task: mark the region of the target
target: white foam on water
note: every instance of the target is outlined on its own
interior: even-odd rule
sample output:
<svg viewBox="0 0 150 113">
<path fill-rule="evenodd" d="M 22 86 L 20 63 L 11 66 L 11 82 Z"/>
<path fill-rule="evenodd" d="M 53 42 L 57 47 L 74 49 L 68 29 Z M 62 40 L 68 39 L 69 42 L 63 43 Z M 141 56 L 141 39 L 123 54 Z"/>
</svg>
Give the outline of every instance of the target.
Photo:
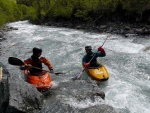
<svg viewBox="0 0 150 113">
<path fill-rule="evenodd" d="M 28 38 L 27 37 L 24 41 L 28 43 L 30 43 L 36 41 L 42 41 L 44 38 L 45 37 L 37 36 L 36 37 Z M 32 39 L 32 40 L 31 41 L 31 39 Z"/>
<path fill-rule="evenodd" d="M 55 81 L 53 81 L 51 82 L 52 86 L 51 89 L 56 89 L 58 87 L 59 83 Z"/>
<path fill-rule="evenodd" d="M 127 39 L 115 40 L 107 41 L 107 44 L 104 46 L 107 47 L 111 50 L 114 51 L 119 52 L 122 53 L 120 52 L 127 53 L 138 53 L 145 47 L 141 44 L 138 44 L 132 43 L 132 39 L 133 41 L 132 37 L 131 39 Z"/>
<path fill-rule="evenodd" d="M 121 82 L 116 82 L 118 83 L 111 85 L 113 86 L 110 86 L 108 91 L 106 93 L 106 99 L 105 99 L 109 104 L 114 106 L 116 108 L 122 108 L 122 107 L 127 105 L 128 101 L 127 103 L 127 98 L 130 97 L 131 93 L 130 95 L 130 92 L 132 88 L 132 86 L 130 86 L 125 83 L 124 84 L 120 81 Z M 127 87 L 120 87 L 122 86 L 126 85 L 125 86 Z"/>
<path fill-rule="evenodd" d="M 72 97 L 70 97 L 66 96 L 68 97 L 64 96 L 60 98 L 62 98 L 61 102 L 62 100 L 62 103 L 68 104 L 73 107 L 76 108 L 87 108 L 92 106 L 104 104 L 104 101 L 103 100 L 99 98 L 95 98 L 95 99 L 94 103 L 93 100 L 89 99 L 81 100 L 77 100 L 77 98 Z"/>
</svg>

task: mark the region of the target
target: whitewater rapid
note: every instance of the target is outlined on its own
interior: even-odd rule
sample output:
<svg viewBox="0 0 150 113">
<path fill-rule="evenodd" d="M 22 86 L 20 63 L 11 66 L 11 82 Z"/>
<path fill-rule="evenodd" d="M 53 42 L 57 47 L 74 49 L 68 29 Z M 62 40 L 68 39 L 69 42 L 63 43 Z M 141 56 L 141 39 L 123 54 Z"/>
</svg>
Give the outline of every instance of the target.
<svg viewBox="0 0 150 113">
<path fill-rule="evenodd" d="M 150 51 L 150 38 L 147 36 L 144 37 L 140 36 L 133 36 L 126 38 L 119 35 L 110 34 L 106 33 L 95 33 L 66 28 L 60 28 L 44 26 L 34 25 L 31 24 L 27 21 L 18 21 L 20 22 L 9 23 L 8 26 L 19 28 L 17 30 L 10 31 L 5 34 L 6 41 L 1 42 L 2 50 L 2 54 L 0 59 L 13 73 L 17 73 L 20 78 L 22 78 L 20 71 L 15 71 L 19 68 L 9 65 L 7 61 L 9 56 L 17 57 L 23 60 L 27 59 L 31 56 L 33 47 L 38 47 L 43 49 L 42 55 L 50 60 L 52 64 L 55 71 L 61 71 L 67 73 L 61 77 L 57 76 L 53 76 L 54 80 L 60 82 L 69 80 L 74 75 L 82 70 L 81 62 L 82 58 L 85 53 L 84 48 L 86 45 L 90 45 L 93 47 L 93 51 L 97 51 L 97 48 L 103 44 L 104 40 L 108 37 L 107 41 L 103 46 L 106 52 L 106 57 L 102 58 L 99 58 L 100 62 L 105 65 L 108 70 L 110 77 L 107 83 L 99 83 L 99 87 L 104 91 L 106 95 L 105 99 L 106 103 L 112 106 L 122 113 L 150 113 Z M 75 107 L 89 107 L 99 103 L 99 100 L 93 103 L 89 100 L 78 102 L 73 98 L 69 98 L 65 95 L 64 99 L 67 103 Z M 83 75 L 86 76 L 86 74 Z"/>
</svg>

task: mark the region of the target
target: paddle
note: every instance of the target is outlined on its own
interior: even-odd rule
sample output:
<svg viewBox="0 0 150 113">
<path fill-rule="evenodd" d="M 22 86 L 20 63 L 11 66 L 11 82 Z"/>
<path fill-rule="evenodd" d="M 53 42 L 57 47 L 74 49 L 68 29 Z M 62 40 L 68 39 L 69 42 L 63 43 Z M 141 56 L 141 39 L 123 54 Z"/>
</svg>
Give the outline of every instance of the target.
<svg viewBox="0 0 150 113">
<path fill-rule="evenodd" d="M 8 60 L 9 64 L 17 66 L 21 66 L 24 65 L 23 61 L 15 57 L 9 57 Z M 29 66 L 29 67 L 37 69 L 51 73 L 50 71 L 44 70 L 43 69 L 32 66 Z M 59 75 L 60 74 L 64 74 L 66 73 L 58 72 L 54 72 L 53 74 Z"/>
<path fill-rule="evenodd" d="M 86 68 L 85 66 L 82 71 L 76 74 L 74 78 L 71 79 L 74 80 L 79 79 L 82 75 Z M 93 56 L 89 62 L 90 63 L 93 59 L 98 51 L 97 51 L 94 56 Z M 106 41 L 108 37 L 107 35 L 107 37 L 104 41 L 101 47 L 103 46 Z"/>
</svg>

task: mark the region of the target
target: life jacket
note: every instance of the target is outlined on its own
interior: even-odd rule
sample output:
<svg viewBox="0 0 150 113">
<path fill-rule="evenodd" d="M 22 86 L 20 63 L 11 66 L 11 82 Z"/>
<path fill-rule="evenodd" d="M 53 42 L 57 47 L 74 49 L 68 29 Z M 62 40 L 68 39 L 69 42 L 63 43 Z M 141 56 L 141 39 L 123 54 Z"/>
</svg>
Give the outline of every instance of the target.
<svg viewBox="0 0 150 113">
<path fill-rule="evenodd" d="M 99 63 L 97 62 L 97 55 L 95 55 L 96 53 L 94 53 L 92 52 L 91 54 L 87 54 L 87 57 L 86 57 L 86 62 L 89 62 L 90 61 L 90 67 L 96 67 L 99 66 Z M 93 58 L 94 55 L 94 58 Z M 91 59 L 92 59 L 92 60 Z M 91 61 L 90 60 L 91 60 Z"/>
<path fill-rule="evenodd" d="M 87 54 L 87 59 L 86 59 L 86 62 L 89 62 L 90 61 L 90 63 L 94 63 L 94 62 L 97 62 L 97 60 L 96 60 L 96 55 L 95 55 L 96 53 L 94 53 L 92 52 L 91 54 Z M 94 55 L 95 57 L 93 58 Z M 93 59 L 92 58 L 93 58 Z M 92 60 L 91 59 L 92 59 Z M 90 60 L 91 60 L 91 61 Z"/>
<path fill-rule="evenodd" d="M 39 58 L 34 58 L 32 55 L 30 59 L 32 60 L 31 65 L 34 67 L 40 68 L 40 69 L 32 68 L 29 70 L 32 72 L 41 72 L 43 70 L 39 70 L 42 69 L 42 63 Z"/>
</svg>

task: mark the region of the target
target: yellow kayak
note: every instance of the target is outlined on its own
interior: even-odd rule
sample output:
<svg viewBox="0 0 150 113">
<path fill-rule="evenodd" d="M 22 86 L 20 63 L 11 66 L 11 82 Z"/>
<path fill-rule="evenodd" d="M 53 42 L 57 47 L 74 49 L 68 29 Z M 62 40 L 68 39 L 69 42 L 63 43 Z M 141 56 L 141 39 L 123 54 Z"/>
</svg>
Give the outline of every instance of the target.
<svg viewBox="0 0 150 113">
<path fill-rule="evenodd" d="M 100 81 L 105 81 L 109 79 L 109 74 L 105 66 L 103 65 L 98 66 L 100 67 L 90 67 L 85 69 L 86 73 L 92 78 L 95 80 Z"/>
</svg>

